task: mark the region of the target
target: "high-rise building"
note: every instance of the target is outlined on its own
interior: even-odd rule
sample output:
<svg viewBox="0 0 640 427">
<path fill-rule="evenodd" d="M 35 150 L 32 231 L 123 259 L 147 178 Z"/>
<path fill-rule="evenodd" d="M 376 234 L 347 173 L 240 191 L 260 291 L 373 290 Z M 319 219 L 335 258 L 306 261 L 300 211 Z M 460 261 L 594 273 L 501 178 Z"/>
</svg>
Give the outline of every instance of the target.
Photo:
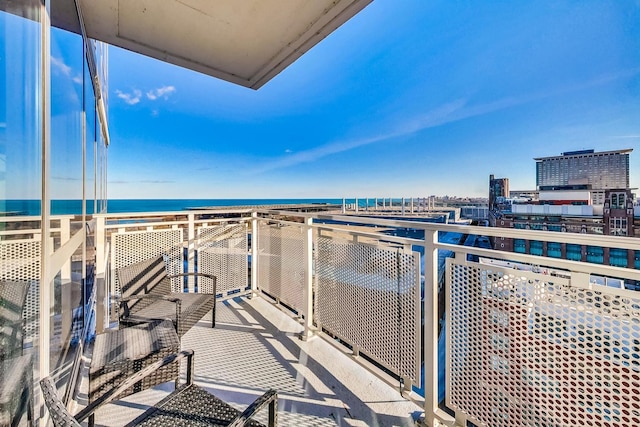
<svg viewBox="0 0 640 427">
<path fill-rule="evenodd" d="M 489 209 L 492 210 L 496 207 L 497 198 L 501 197 L 505 198 L 509 197 L 509 178 L 495 178 L 493 174 L 489 178 Z"/>
<path fill-rule="evenodd" d="M 536 184 L 538 190 L 553 190 L 565 186 L 586 185 L 591 191 L 592 205 L 605 205 L 605 190 L 629 188 L 629 154 L 633 149 L 625 149 L 612 151 L 598 152 L 590 149 L 578 151 L 565 152 L 558 156 L 535 158 L 536 164 Z"/>
</svg>

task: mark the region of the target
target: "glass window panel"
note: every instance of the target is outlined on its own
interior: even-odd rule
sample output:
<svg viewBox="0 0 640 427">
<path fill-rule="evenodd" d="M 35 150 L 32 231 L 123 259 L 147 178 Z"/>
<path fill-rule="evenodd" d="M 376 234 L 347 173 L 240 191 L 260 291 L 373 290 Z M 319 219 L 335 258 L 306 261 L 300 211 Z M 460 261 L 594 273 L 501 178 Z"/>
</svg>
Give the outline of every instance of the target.
<svg viewBox="0 0 640 427">
<path fill-rule="evenodd" d="M 82 210 L 83 178 L 83 159 L 82 155 L 83 133 L 83 80 L 84 58 L 82 36 L 56 28 L 51 28 L 51 140 L 50 183 L 51 215 L 68 214 L 80 214 Z"/>
</svg>

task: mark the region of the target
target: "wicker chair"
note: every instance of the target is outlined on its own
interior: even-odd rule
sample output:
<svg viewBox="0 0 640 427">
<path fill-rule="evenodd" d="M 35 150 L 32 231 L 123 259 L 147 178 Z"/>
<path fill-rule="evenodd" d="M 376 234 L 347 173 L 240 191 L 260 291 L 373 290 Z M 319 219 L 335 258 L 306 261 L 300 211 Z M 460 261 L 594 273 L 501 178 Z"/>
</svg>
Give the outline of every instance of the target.
<svg viewBox="0 0 640 427">
<path fill-rule="evenodd" d="M 180 350 L 180 342 L 171 320 L 165 320 L 137 325 L 118 330 L 112 330 L 96 336 L 88 377 L 89 402 L 97 401 L 103 394 L 117 387 L 125 380 L 145 367 L 159 360 Z M 173 381 L 178 385 L 179 368 L 177 364 L 171 364 L 155 371 L 128 389 L 119 394 L 121 398 L 166 382 Z M 94 425 L 94 418 L 92 415 L 87 422 L 89 426 Z"/>
<path fill-rule="evenodd" d="M 165 366 L 178 360 L 183 357 L 187 357 L 186 383 L 178 387 L 164 399 L 131 422 L 127 426 L 231 426 L 235 427 L 244 426 L 259 427 L 263 425 L 252 419 L 258 411 L 268 406 L 269 410 L 268 427 L 275 427 L 277 423 L 277 392 L 270 390 L 260 397 L 242 412 L 237 410 L 193 383 L 193 351 L 183 351 L 168 356 L 140 371 L 126 380 L 117 388 L 111 390 L 74 416 L 69 413 L 57 394 L 54 382 L 50 376 L 40 381 L 44 398 L 55 427 L 80 427 L 81 423 L 101 406 L 114 400 L 135 383 L 142 381 L 144 377 Z"/>
<path fill-rule="evenodd" d="M 180 338 L 210 310 L 212 311 L 212 328 L 215 326 L 216 277 L 208 274 L 200 273 L 186 273 L 168 276 L 162 255 L 154 258 L 122 268 L 116 270 L 117 277 L 121 287 L 122 298 L 119 303 L 119 319 L 121 328 L 157 320 L 171 319 Z M 184 277 L 190 275 L 197 276 L 211 280 L 213 285 L 213 294 L 197 293 L 172 292 L 170 279 L 176 277 Z"/>
<path fill-rule="evenodd" d="M 30 284 L 23 282 L 12 282 L 0 281 L 0 426 L 17 425 L 26 411 L 29 425 L 33 425 L 32 359 L 30 354 L 24 355 L 23 350 L 24 331 L 23 326 L 23 311 Z"/>
</svg>

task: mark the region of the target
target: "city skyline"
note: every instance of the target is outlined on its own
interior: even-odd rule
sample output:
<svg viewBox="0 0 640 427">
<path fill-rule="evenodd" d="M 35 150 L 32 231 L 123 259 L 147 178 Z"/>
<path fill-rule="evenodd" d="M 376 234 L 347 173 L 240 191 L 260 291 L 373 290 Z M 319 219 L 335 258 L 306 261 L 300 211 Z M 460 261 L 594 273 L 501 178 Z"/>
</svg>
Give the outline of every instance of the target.
<svg viewBox="0 0 640 427">
<path fill-rule="evenodd" d="M 563 1 L 544 4 L 417 2 L 388 2 L 375 1 L 259 90 L 251 90 L 114 47 L 109 47 L 109 117 L 111 144 L 109 148 L 108 198 L 302 198 L 463 196 L 486 197 L 489 174 L 509 178 L 513 190 L 535 189 L 535 158 L 584 149 L 604 151 L 639 147 L 640 133 L 640 6 L 631 0 L 612 3 Z M 64 35 L 52 40 L 51 75 L 69 80 L 68 91 L 79 97 L 74 85 L 82 75 L 80 59 L 67 57 Z M 67 191 L 79 178 L 65 176 L 63 159 L 52 170 L 53 185 L 52 198 L 66 198 Z M 631 188 L 640 188 L 640 156 L 636 150 L 630 156 Z M 60 92 L 60 104 L 65 87 L 58 84 L 51 89 Z"/>
</svg>

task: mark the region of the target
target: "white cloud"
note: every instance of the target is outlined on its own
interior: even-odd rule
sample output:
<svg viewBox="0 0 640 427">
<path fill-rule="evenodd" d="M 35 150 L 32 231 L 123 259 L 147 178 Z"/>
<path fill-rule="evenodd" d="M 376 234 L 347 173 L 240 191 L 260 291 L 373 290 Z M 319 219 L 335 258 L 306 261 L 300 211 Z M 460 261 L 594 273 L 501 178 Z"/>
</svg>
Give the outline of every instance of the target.
<svg viewBox="0 0 640 427">
<path fill-rule="evenodd" d="M 73 81 L 78 84 L 82 84 L 83 82 L 83 80 L 82 75 L 78 75 L 72 78 Z"/>
<path fill-rule="evenodd" d="M 134 89 L 131 93 L 126 93 L 119 90 L 116 90 L 116 96 L 124 100 L 124 102 L 130 105 L 134 105 L 140 102 L 142 96 L 142 92 L 138 89 Z"/>
<path fill-rule="evenodd" d="M 285 153 L 292 153 L 292 150 L 290 149 L 285 149 Z"/>
<path fill-rule="evenodd" d="M 60 58 L 56 58 L 58 57 L 51 56 L 50 60 L 51 66 L 58 70 L 60 72 L 65 75 L 70 76 L 72 70 L 71 67 L 64 63 L 64 61 Z"/>
<path fill-rule="evenodd" d="M 167 100 L 169 95 L 176 91 L 175 87 L 173 86 L 164 86 L 159 88 L 150 90 L 146 94 L 147 98 L 151 100 L 155 100 L 161 97 L 162 97 Z"/>
</svg>

